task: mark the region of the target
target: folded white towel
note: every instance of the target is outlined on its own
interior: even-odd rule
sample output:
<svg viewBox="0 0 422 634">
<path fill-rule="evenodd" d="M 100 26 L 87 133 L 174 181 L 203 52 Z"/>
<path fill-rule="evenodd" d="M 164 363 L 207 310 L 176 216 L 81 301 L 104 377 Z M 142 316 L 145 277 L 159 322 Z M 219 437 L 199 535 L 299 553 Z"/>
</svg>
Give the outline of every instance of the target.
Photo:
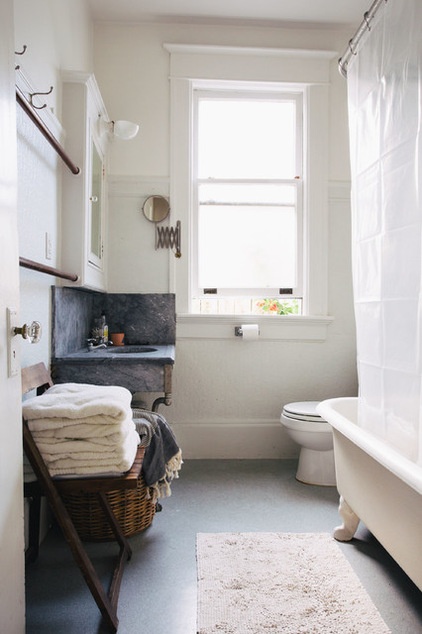
<svg viewBox="0 0 422 634">
<path fill-rule="evenodd" d="M 118 460 L 124 454 L 127 443 L 136 440 L 138 445 L 140 439 L 134 426 L 129 432 L 120 436 L 118 442 L 104 444 L 92 442 L 91 440 L 68 440 L 49 442 L 42 439 L 34 439 L 45 461 L 55 461 L 62 458 L 83 457 L 88 457 L 94 461 L 97 457 L 103 459 L 109 455 L 112 459 L 114 455 Z"/>
<path fill-rule="evenodd" d="M 50 477 L 75 477 L 88 476 L 92 477 L 96 476 L 100 477 L 109 476 L 120 476 L 126 473 L 132 465 L 136 454 L 135 453 L 133 459 L 129 465 L 126 461 L 120 464 L 113 463 L 111 464 L 104 464 L 102 470 L 97 466 L 93 467 L 89 466 L 81 466 L 74 468 L 70 466 L 66 466 L 62 468 L 49 468 Z"/>
<path fill-rule="evenodd" d="M 42 443 L 38 445 L 41 454 L 47 466 L 62 461 L 63 465 L 68 460 L 73 460 L 75 464 L 83 465 L 103 461 L 101 462 L 119 463 L 125 459 L 127 454 L 132 455 L 134 447 L 136 454 L 136 449 L 139 443 L 139 438 L 135 431 L 128 436 L 122 444 L 114 447 L 108 447 L 103 451 L 99 451 L 97 446 L 91 447 L 83 441 L 77 441 L 72 443 L 61 443 L 57 450 L 51 451 L 51 447 L 46 448 Z M 68 444 L 72 445 L 67 448 Z"/>
<path fill-rule="evenodd" d="M 81 421 L 71 421 L 70 425 L 56 426 L 52 427 L 49 420 L 40 424 L 41 429 L 37 429 L 37 424 L 34 420 L 30 422 L 31 429 L 34 439 L 40 438 L 49 439 L 51 443 L 56 440 L 75 439 L 88 439 L 92 438 L 94 442 L 112 442 L 114 437 L 117 439 L 121 435 L 132 429 L 134 424 L 132 419 L 127 418 L 123 421 L 118 423 L 110 423 L 106 425 L 94 424 L 87 423 L 88 418 Z"/>
<path fill-rule="evenodd" d="M 59 476 L 106 475 L 119 475 L 125 473 L 132 467 L 137 451 L 136 446 L 131 454 L 128 453 L 121 461 L 111 460 L 113 461 L 99 460 L 94 463 L 84 463 L 83 461 L 65 460 L 54 464 L 48 465 L 49 472 L 52 477 Z"/>
<path fill-rule="evenodd" d="M 58 383 L 48 388 L 44 394 L 56 394 L 75 393 L 79 393 L 82 391 L 95 391 L 99 394 L 103 393 L 107 396 L 113 393 L 118 398 L 122 398 L 124 403 L 130 394 L 129 390 L 121 386 L 88 384 L 80 383 Z"/>
<path fill-rule="evenodd" d="M 136 431 L 129 435 L 124 444 L 112 451 L 101 454 L 97 452 L 72 452 L 67 455 L 52 455 L 46 454 L 40 451 L 46 464 L 51 476 L 62 475 L 79 475 L 111 473 L 118 474 L 128 471 L 131 467 L 135 458 L 139 441 L 139 436 Z"/>
<path fill-rule="evenodd" d="M 50 388 L 43 394 L 24 401 L 22 409 L 24 418 L 29 421 L 44 419 L 57 419 L 56 426 L 62 426 L 68 423 L 68 418 L 72 421 L 89 418 L 91 424 L 105 424 L 114 423 L 124 420 L 130 414 L 131 392 L 125 388 L 118 386 L 102 386 L 70 384 L 59 384 Z"/>
<path fill-rule="evenodd" d="M 118 419 L 104 414 L 100 414 L 93 416 L 88 416 L 84 418 L 68 418 L 56 417 L 46 418 L 28 419 L 28 426 L 31 431 L 41 431 L 65 429 L 76 425 L 85 427 L 85 425 L 98 426 L 104 431 L 104 426 L 113 427 L 116 432 L 117 428 L 116 425 L 122 424 L 129 414 L 127 412 L 125 416 L 123 416 L 123 411 L 121 417 Z M 68 435 L 65 430 L 64 437 Z"/>
<path fill-rule="evenodd" d="M 81 437 L 57 438 L 55 436 L 45 435 L 45 432 L 33 432 L 32 434 L 34 439 L 37 444 L 43 443 L 47 445 L 57 445 L 61 443 L 72 442 L 89 442 L 97 447 L 102 446 L 108 447 L 117 445 L 123 442 L 127 435 L 132 430 L 129 429 L 111 434 L 108 434 L 104 436 L 90 436 L 84 437 L 83 430 L 83 425 L 81 425 L 82 432 L 80 436 Z"/>
<path fill-rule="evenodd" d="M 128 433 L 135 425 L 129 413 L 124 420 L 112 423 L 104 421 L 105 416 L 90 417 L 83 419 L 41 419 L 28 421 L 28 425 L 35 440 L 42 439 L 51 442 L 69 439 L 87 439 L 91 438 L 95 441 L 108 438 L 112 439 Z M 95 423 L 91 422 L 95 419 Z"/>
</svg>

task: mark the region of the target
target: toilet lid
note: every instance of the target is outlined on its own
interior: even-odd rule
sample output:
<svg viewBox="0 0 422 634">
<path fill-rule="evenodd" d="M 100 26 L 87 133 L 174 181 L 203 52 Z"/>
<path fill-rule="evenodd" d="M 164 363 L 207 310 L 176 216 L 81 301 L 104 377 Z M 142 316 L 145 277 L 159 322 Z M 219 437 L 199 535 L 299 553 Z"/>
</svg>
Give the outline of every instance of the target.
<svg viewBox="0 0 422 634">
<path fill-rule="evenodd" d="M 304 402 L 297 402 L 286 404 L 283 409 L 283 414 L 289 418 L 300 420 L 318 422 L 326 422 L 316 411 L 317 404 L 318 406 L 320 401 L 306 401 Z"/>
</svg>

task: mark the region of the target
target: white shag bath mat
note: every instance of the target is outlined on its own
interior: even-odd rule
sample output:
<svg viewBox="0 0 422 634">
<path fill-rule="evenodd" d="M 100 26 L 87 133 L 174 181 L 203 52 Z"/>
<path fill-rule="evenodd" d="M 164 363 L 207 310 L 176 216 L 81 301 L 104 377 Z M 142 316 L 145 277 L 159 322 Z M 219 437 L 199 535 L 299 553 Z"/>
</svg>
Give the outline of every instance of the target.
<svg viewBox="0 0 422 634">
<path fill-rule="evenodd" d="M 271 533 L 199 533 L 197 537 L 198 598 L 198 634 L 391 634 L 389 630 L 349 563 L 332 537 L 327 533 L 307 534 Z"/>
</svg>

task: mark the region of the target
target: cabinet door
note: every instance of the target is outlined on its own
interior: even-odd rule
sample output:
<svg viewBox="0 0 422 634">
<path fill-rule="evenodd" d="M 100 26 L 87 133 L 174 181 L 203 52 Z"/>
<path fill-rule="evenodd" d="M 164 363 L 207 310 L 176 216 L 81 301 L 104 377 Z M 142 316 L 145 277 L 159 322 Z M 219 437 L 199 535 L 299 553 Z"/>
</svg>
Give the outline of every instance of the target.
<svg viewBox="0 0 422 634">
<path fill-rule="evenodd" d="M 90 263 L 101 269 L 103 268 L 103 209 L 104 205 L 103 196 L 103 192 L 104 170 L 102 157 L 93 140 L 91 146 L 91 182 L 89 224 L 89 254 L 88 258 Z"/>
</svg>

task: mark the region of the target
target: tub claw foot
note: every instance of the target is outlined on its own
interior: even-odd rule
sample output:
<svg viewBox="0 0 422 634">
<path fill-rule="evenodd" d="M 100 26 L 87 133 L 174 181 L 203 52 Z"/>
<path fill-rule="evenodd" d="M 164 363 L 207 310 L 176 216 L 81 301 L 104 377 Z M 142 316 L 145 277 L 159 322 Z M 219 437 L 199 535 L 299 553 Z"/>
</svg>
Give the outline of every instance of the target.
<svg viewBox="0 0 422 634">
<path fill-rule="evenodd" d="M 340 496 L 339 513 L 343 521 L 342 525 L 335 528 L 333 534 L 335 539 L 339 541 L 350 541 L 353 537 L 359 525 L 360 519 L 354 512 L 342 496 Z"/>
</svg>

